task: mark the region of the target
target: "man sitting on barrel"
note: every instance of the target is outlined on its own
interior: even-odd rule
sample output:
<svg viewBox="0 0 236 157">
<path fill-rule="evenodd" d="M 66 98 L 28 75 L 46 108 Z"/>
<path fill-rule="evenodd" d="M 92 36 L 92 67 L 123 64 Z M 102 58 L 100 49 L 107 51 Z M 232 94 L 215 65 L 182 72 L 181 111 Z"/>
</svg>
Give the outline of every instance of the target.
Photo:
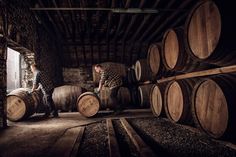
<svg viewBox="0 0 236 157">
<path fill-rule="evenodd" d="M 96 72 L 100 74 L 100 77 L 99 86 L 96 92 L 97 93 L 99 93 L 101 90 L 102 86 L 104 86 L 109 87 L 110 91 L 111 91 L 109 100 L 115 107 L 115 112 L 117 115 L 120 111 L 121 107 L 118 103 L 117 96 L 118 91 L 120 86 L 122 86 L 122 79 L 120 75 L 116 73 L 111 69 L 110 68 L 106 68 L 99 64 L 96 64 L 94 68 Z"/>
<path fill-rule="evenodd" d="M 58 117 L 58 112 L 52 99 L 52 94 L 54 90 L 54 86 L 52 80 L 47 76 L 45 72 L 39 70 L 36 64 L 32 64 L 31 67 L 31 71 L 32 71 L 34 75 L 34 79 L 33 83 L 32 92 L 36 90 L 42 89 L 41 90 L 43 94 L 43 100 L 45 107 L 45 115 L 43 116 L 47 117 L 50 116 L 51 111 L 53 111 L 53 117 Z"/>
</svg>

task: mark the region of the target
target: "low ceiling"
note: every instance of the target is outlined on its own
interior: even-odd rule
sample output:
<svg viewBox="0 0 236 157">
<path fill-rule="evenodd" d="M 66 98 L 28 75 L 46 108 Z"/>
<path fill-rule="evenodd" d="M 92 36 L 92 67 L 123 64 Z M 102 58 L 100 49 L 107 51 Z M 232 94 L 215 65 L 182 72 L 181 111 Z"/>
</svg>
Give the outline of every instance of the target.
<svg viewBox="0 0 236 157">
<path fill-rule="evenodd" d="M 146 56 L 148 47 L 150 43 L 162 41 L 161 40 L 164 33 L 168 28 L 182 26 L 189 12 L 193 6 L 199 0 L 186 0 L 182 1 L 178 0 L 46 0 L 36 0 L 31 2 L 31 9 L 39 23 L 58 40 L 63 51 L 62 57 L 64 58 L 63 67 L 69 67 L 90 66 L 96 63 L 108 61 L 121 62 L 130 65 L 140 58 L 145 58 Z"/>
</svg>

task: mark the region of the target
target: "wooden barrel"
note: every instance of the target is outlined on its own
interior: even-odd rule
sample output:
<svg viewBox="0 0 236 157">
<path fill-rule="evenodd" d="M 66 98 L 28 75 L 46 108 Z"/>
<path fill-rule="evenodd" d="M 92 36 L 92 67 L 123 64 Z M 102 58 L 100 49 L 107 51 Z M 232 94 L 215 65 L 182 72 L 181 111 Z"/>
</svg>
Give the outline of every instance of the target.
<svg viewBox="0 0 236 157">
<path fill-rule="evenodd" d="M 188 17 L 185 24 L 185 38 L 186 46 L 190 55 L 196 59 L 210 63 L 218 65 L 223 66 L 231 65 L 236 63 L 236 47 L 235 42 L 236 30 L 235 32 L 236 25 L 235 16 L 236 18 L 234 1 L 227 1 L 227 2 L 220 0 L 214 0 L 214 2 L 210 0 L 200 2 L 193 8 Z"/>
<path fill-rule="evenodd" d="M 142 60 L 137 60 L 135 64 L 135 72 L 136 80 L 140 82 L 142 82 L 147 81 L 151 79 L 151 74 L 150 69 L 147 63 L 147 60 L 145 59 L 140 59 Z"/>
<path fill-rule="evenodd" d="M 159 43 L 155 43 L 157 44 L 151 44 L 149 47 L 147 57 L 147 63 L 150 68 L 151 72 L 152 72 L 152 76 L 158 76 L 156 75 L 160 74 L 161 68 L 161 44 Z"/>
<path fill-rule="evenodd" d="M 139 104 L 141 108 L 149 108 L 150 106 L 150 91 L 153 85 L 154 84 L 149 84 L 147 85 L 143 85 L 138 87 L 139 99 L 139 103 L 141 104 Z"/>
<path fill-rule="evenodd" d="M 78 112 L 80 112 L 83 116 L 87 117 L 91 117 L 95 115 L 96 115 L 99 110 L 101 105 L 99 97 L 95 94 L 91 92 L 86 92 L 82 94 L 81 94 L 77 100 L 77 108 Z"/>
<path fill-rule="evenodd" d="M 57 87 L 55 88 L 53 93 L 52 98 L 57 109 L 64 111 L 70 111 L 76 109 L 76 103 L 77 99 L 82 93 L 82 88 L 80 86 L 66 85 L 62 85 L 64 86 Z"/>
<path fill-rule="evenodd" d="M 164 98 L 165 86 L 162 84 L 156 84 L 154 85 L 153 85 L 150 91 L 150 103 L 153 115 L 155 115 L 157 117 L 162 116 L 160 115 L 164 115 L 165 112 L 164 107 Z"/>
<path fill-rule="evenodd" d="M 104 109 L 112 107 L 112 105 L 110 101 L 109 100 L 111 92 L 111 90 L 107 87 L 102 87 L 100 92 L 98 96 L 99 96 L 101 103 L 102 107 L 101 105 L 101 108 Z"/>
<path fill-rule="evenodd" d="M 194 120 L 195 124 L 201 129 L 208 135 L 215 138 L 219 138 L 223 137 L 232 138 L 236 136 L 235 131 L 236 133 L 236 102 L 235 104 L 236 92 L 235 94 L 236 84 L 235 77 L 230 77 L 225 75 L 206 79 L 197 84 L 194 88 L 193 93 L 192 102 L 193 106 L 192 108 Z"/>
<path fill-rule="evenodd" d="M 181 27 L 177 28 L 168 29 L 165 33 L 163 37 L 162 44 L 163 44 L 162 55 L 162 60 L 165 67 L 167 69 L 171 71 L 188 72 L 192 71 L 201 70 L 208 68 L 208 66 L 204 65 L 204 64 L 192 59 L 191 57 L 186 51 L 184 44 L 184 29 Z"/>
<path fill-rule="evenodd" d="M 14 90 L 7 95 L 7 104 L 6 108 L 7 112 L 7 118 L 12 121 L 18 121 L 23 120 L 29 117 L 35 113 L 39 102 L 35 95 L 37 95 L 37 92 L 33 92 L 32 94 L 29 94 L 30 89 L 24 88 L 20 88 L 15 90 Z"/>
<path fill-rule="evenodd" d="M 105 68 L 109 68 L 113 70 L 114 72 L 118 74 L 123 78 L 125 78 L 127 74 L 127 71 L 125 65 L 123 64 L 111 62 L 103 62 L 105 63 L 100 63 L 100 65 L 101 65 Z M 100 74 L 97 73 L 94 68 L 96 66 L 94 65 L 92 66 L 93 82 L 96 84 L 98 84 L 100 79 Z"/>
<path fill-rule="evenodd" d="M 192 124 L 193 121 L 191 113 L 191 94 L 195 81 L 191 80 L 180 80 L 176 81 L 173 81 L 169 83 L 168 84 L 166 87 L 164 97 L 164 104 L 166 116 L 173 122 L 177 123 L 177 122 L 181 123 Z"/>
<path fill-rule="evenodd" d="M 126 107 L 130 105 L 131 101 L 131 95 L 129 89 L 126 87 L 120 87 L 117 93 L 117 98 L 119 103 L 124 107 Z"/>
</svg>

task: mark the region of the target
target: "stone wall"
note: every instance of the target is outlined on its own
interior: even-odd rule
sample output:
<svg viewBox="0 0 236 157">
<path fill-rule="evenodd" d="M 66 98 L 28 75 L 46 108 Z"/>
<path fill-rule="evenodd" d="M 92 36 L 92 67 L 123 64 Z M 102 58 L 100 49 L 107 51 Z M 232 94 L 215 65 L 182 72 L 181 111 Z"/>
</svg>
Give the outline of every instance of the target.
<svg viewBox="0 0 236 157">
<path fill-rule="evenodd" d="M 65 84 L 74 85 L 78 85 L 85 89 L 89 91 L 93 91 L 94 87 L 94 84 L 92 80 L 92 69 L 90 68 L 86 68 L 83 67 L 79 68 L 63 68 L 63 74 L 64 82 Z"/>
</svg>

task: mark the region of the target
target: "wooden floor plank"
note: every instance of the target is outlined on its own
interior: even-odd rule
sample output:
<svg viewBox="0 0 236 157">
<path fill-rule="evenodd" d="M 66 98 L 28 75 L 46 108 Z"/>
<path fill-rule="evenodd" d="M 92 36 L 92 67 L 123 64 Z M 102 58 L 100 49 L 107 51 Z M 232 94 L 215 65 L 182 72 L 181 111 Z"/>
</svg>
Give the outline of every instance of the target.
<svg viewBox="0 0 236 157">
<path fill-rule="evenodd" d="M 118 142 L 117 143 L 115 132 L 113 126 L 112 121 L 110 118 L 106 120 L 108 132 L 108 138 L 109 152 L 109 156 L 112 157 L 120 157 L 120 152 Z"/>
<path fill-rule="evenodd" d="M 60 137 L 51 149 L 49 153 L 49 156 L 62 157 L 70 157 L 72 155 L 77 155 L 77 152 L 78 148 L 76 149 L 75 147 L 76 141 L 81 140 L 84 131 L 84 127 L 77 127 L 75 128 L 69 129 L 64 133 L 62 137 Z M 76 145 L 79 146 L 79 144 Z"/>
<path fill-rule="evenodd" d="M 70 157 L 76 157 L 78 152 L 79 147 L 81 143 L 85 128 L 86 127 L 81 127 L 81 128 L 78 135 L 76 142 L 71 152 L 71 153 Z"/>
<path fill-rule="evenodd" d="M 120 119 L 121 123 L 126 131 L 132 142 L 136 148 L 139 153 L 140 157 L 156 157 L 156 155 L 152 150 L 142 139 L 136 132 L 132 127 L 127 121 L 125 118 L 122 118 Z"/>
</svg>

